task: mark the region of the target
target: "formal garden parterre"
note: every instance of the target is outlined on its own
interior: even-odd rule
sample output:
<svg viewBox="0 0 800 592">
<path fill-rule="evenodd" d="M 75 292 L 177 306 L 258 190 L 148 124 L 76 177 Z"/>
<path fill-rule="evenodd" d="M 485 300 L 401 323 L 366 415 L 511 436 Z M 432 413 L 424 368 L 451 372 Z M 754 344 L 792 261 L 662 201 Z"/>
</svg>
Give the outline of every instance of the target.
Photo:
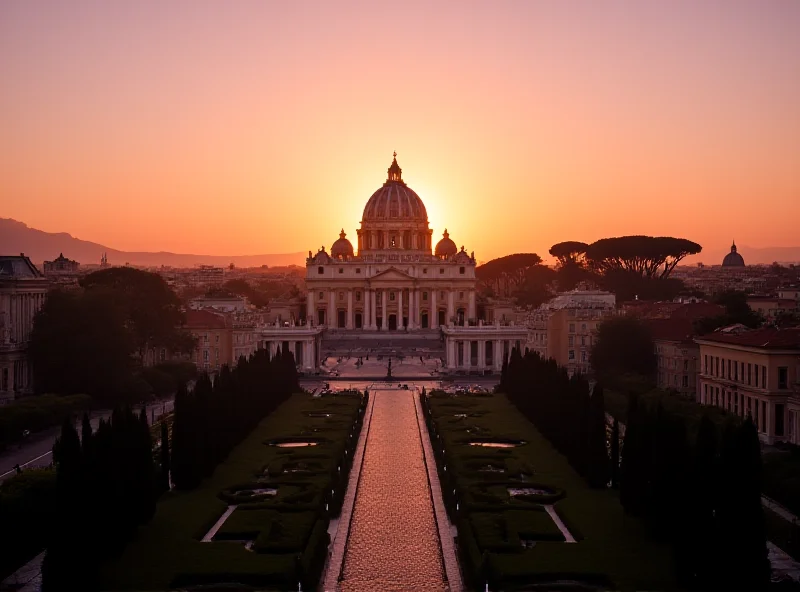
<svg viewBox="0 0 800 592">
<path fill-rule="evenodd" d="M 158 505 L 156 515 L 119 558 L 101 568 L 100 581 L 102 589 L 157 590 L 181 586 L 231 582 L 278 590 L 297 589 L 299 582 L 306 589 L 312 589 L 318 581 L 325 561 L 329 539 L 327 531 L 330 518 L 338 515 L 367 400 L 364 396 L 354 392 L 316 397 L 306 394 L 294 394 L 254 429 L 198 488 L 186 492 L 174 491 L 167 493 Z M 237 506 L 208 543 L 201 541 L 230 505 Z M 283 443 L 310 444 L 314 445 L 278 446 Z"/>
<path fill-rule="evenodd" d="M 437 461 L 437 467 L 449 516 L 458 529 L 458 543 L 462 572 L 471 589 L 482 589 L 487 582 L 490 589 L 521 590 L 536 583 L 555 582 L 582 582 L 610 589 L 633 590 L 649 589 L 668 590 L 677 588 L 673 573 L 673 563 L 669 548 L 650 539 L 641 521 L 625 514 L 614 491 L 610 489 L 591 489 L 569 464 L 502 394 L 486 395 L 453 395 L 439 391 L 421 397 Z M 548 506 L 577 542 L 571 544 L 548 512 Z"/>
</svg>

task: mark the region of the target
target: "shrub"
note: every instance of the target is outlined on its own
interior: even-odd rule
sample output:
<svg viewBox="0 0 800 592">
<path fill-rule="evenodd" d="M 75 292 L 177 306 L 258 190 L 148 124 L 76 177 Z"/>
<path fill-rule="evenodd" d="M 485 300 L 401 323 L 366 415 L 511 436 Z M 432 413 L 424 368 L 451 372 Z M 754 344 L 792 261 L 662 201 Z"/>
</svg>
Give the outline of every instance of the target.
<svg viewBox="0 0 800 592">
<path fill-rule="evenodd" d="M 177 382 L 173 375 L 158 368 L 146 368 L 141 371 L 141 376 L 151 387 L 153 393 L 157 396 L 165 396 L 174 393 L 177 387 Z"/>
<path fill-rule="evenodd" d="M 88 410 L 91 404 L 91 398 L 86 395 L 59 396 L 55 395 L 41 395 L 20 399 L 0 408 L 0 449 L 21 439 L 24 430 L 35 432 L 61 424 L 64 420 L 81 411 Z"/>
</svg>

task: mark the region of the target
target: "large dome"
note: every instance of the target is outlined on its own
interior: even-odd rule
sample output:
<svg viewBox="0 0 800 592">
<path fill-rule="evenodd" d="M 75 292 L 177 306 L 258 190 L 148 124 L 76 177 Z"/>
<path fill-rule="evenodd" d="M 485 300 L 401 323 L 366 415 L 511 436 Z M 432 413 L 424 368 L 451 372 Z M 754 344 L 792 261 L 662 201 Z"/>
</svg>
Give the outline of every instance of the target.
<svg viewBox="0 0 800 592">
<path fill-rule="evenodd" d="M 366 205 L 363 212 L 362 222 L 377 221 L 410 221 L 427 222 L 427 211 L 420 197 L 403 182 L 401 176 L 402 171 L 397 162 L 395 154 L 391 165 L 388 170 L 388 177 L 386 183 L 371 196 Z"/>
<path fill-rule="evenodd" d="M 745 267 L 745 263 L 742 256 L 737 252 L 737 248 L 734 241 L 731 247 L 731 251 L 724 257 L 722 265 L 724 267 Z"/>
</svg>

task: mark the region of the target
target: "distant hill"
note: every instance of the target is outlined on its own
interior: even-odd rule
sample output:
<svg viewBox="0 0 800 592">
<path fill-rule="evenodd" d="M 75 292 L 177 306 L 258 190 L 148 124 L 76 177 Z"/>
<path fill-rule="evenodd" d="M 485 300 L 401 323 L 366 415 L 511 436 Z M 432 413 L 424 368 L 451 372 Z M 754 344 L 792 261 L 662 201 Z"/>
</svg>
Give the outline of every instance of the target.
<svg viewBox="0 0 800 592">
<path fill-rule="evenodd" d="M 0 254 L 7 255 L 23 253 L 38 265 L 47 260 L 54 260 L 61 252 L 66 257 L 84 264 L 99 264 L 102 253 L 107 253 L 109 264 L 114 265 L 124 265 L 155 266 L 192 267 L 198 265 L 228 266 L 231 262 L 238 267 L 305 265 L 306 254 L 302 252 L 281 254 L 267 254 L 235 256 L 184 254 L 165 252 L 135 252 L 121 251 L 96 243 L 76 238 L 67 233 L 51 233 L 28 227 L 25 223 L 6 218 L 0 218 Z"/>
</svg>

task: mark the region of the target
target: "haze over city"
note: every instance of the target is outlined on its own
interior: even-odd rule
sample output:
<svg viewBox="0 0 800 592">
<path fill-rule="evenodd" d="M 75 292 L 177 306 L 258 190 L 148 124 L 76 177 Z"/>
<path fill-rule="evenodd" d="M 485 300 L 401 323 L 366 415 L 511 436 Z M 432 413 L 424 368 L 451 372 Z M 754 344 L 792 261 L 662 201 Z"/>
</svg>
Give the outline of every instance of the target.
<svg viewBox="0 0 800 592">
<path fill-rule="evenodd" d="M 733 240 L 752 247 L 794 246 L 800 203 L 800 39 L 798 2 L 568 2 L 445 3 L 213 2 L 129 3 L 43 1 L 3 3 L 0 7 L 0 77 L 8 82 L 0 92 L 0 213 L 48 232 L 65 232 L 119 249 L 222 254 L 288 253 L 329 246 L 342 227 L 353 237 L 365 201 L 382 182 L 395 149 L 406 181 L 424 201 L 437 240 L 445 226 L 482 260 L 521 251 L 543 254 L 558 240 L 592 241 L 607 236 L 638 234 L 682 236 L 719 251 Z"/>
</svg>

